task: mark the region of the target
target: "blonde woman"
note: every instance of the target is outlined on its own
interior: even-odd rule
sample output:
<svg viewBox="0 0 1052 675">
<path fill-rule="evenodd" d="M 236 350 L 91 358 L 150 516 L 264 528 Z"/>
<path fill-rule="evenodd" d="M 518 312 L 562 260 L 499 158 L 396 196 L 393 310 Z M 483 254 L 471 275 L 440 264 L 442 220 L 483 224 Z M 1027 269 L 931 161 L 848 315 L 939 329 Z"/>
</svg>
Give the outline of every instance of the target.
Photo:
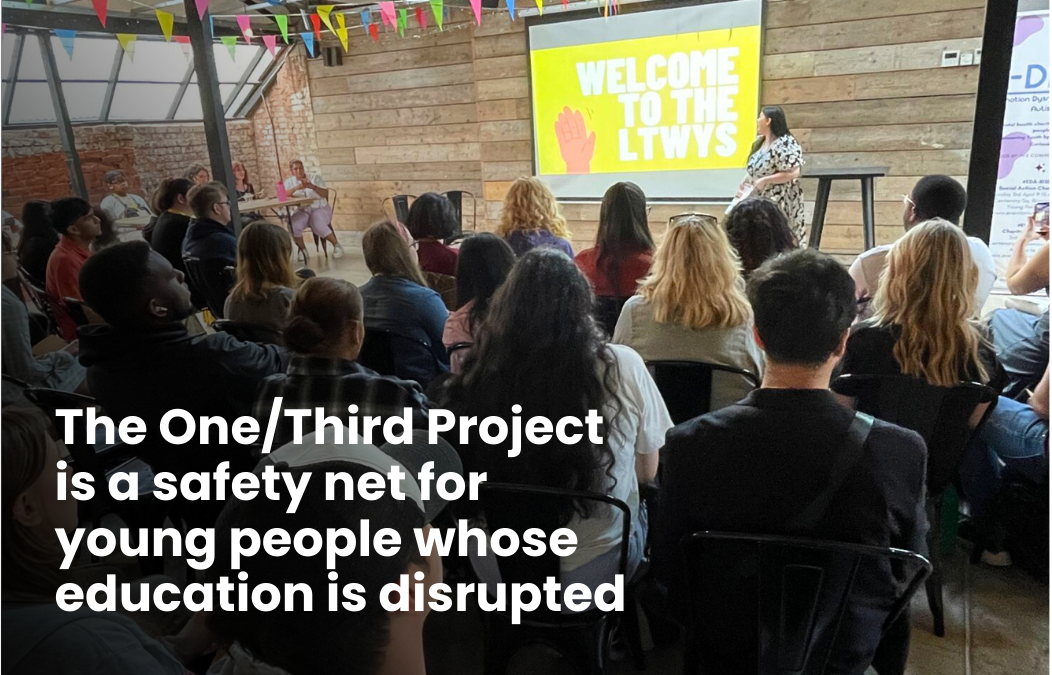
<svg viewBox="0 0 1052 675">
<path fill-rule="evenodd" d="M 753 339 L 753 320 L 740 272 L 740 263 L 722 227 L 710 216 L 691 214 L 672 218 L 664 239 L 656 251 L 650 275 L 644 279 L 637 294 L 626 302 L 616 326 L 612 342 L 632 346 L 646 361 L 659 360 L 703 361 L 741 368 L 762 377 L 765 357 Z M 737 402 L 753 388 L 745 377 L 722 374 L 713 380 L 712 410 Z"/>
<path fill-rule="evenodd" d="M 277 344 L 281 343 L 280 334 L 287 322 L 289 311 L 299 280 L 291 267 L 292 251 L 292 242 L 288 233 L 284 228 L 265 221 L 255 221 L 246 226 L 238 239 L 236 273 L 236 282 L 225 302 L 224 317 L 230 320 L 254 324 L 274 334 L 274 338 L 268 341 Z"/>
<path fill-rule="evenodd" d="M 570 235 L 556 199 L 544 182 L 535 177 L 521 177 L 512 184 L 505 198 L 497 234 L 505 238 L 518 257 L 538 246 L 550 246 L 562 251 L 572 259 L 575 255 L 568 239 Z"/>
<path fill-rule="evenodd" d="M 932 219 L 910 229 L 889 251 L 874 299 L 874 316 L 854 327 L 840 368 L 844 374 L 903 374 L 921 378 L 935 386 L 952 386 L 965 381 L 985 383 L 999 390 L 1005 385 L 1005 374 L 992 349 L 971 319 L 974 313 L 978 270 L 972 258 L 967 238 L 959 227 L 943 219 Z"/>
</svg>

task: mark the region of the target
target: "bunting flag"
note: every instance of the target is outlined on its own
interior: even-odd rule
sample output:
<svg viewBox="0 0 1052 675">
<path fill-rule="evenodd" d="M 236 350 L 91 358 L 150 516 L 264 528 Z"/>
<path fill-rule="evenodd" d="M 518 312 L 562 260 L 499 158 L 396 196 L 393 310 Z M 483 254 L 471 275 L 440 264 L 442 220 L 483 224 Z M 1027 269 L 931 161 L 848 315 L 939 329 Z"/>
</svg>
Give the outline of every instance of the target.
<svg viewBox="0 0 1052 675">
<path fill-rule="evenodd" d="M 222 43 L 226 46 L 231 59 L 235 59 L 236 50 L 237 38 L 236 36 L 222 36 L 220 39 Z"/>
<path fill-rule="evenodd" d="M 174 15 L 170 13 L 159 9 L 155 11 L 156 18 L 160 26 L 166 42 L 170 42 L 172 38 L 174 19 Z"/>
<path fill-rule="evenodd" d="M 319 14 L 310 14 L 310 20 L 312 25 L 314 38 L 315 37 L 319 43 L 321 40 L 321 20 Z M 312 55 L 313 53 L 313 47 L 312 49 Z"/>
<path fill-rule="evenodd" d="M 310 56 L 313 57 L 315 56 L 315 35 L 311 32 L 305 32 L 300 34 L 301 37 Z"/>
<path fill-rule="evenodd" d="M 209 0 L 195 0 L 196 7 L 198 11 L 199 18 L 203 20 L 205 14 L 208 8 L 208 4 Z"/>
<path fill-rule="evenodd" d="M 470 4 L 476 20 L 477 25 L 481 25 L 481 4 L 482 0 L 470 0 Z"/>
<path fill-rule="evenodd" d="M 418 6 L 415 9 L 415 15 L 419 28 L 423 29 L 427 29 L 426 19 L 422 8 Z"/>
<path fill-rule="evenodd" d="M 389 25 L 393 28 L 396 28 L 397 24 L 396 13 L 394 3 L 393 1 L 381 1 L 379 4 L 381 14 L 381 18 L 385 26 Z"/>
<path fill-rule="evenodd" d="M 74 43 L 77 30 L 59 29 L 54 30 L 55 35 L 59 38 L 62 45 L 71 60 L 73 59 L 74 47 Z"/>
<path fill-rule="evenodd" d="M 346 16 L 342 13 L 337 13 L 337 29 L 336 33 L 345 52 L 347 52 L 349 47 L 348 42 L 348 30 L 346 24 Z"/>
<path fill-rule="evenodd" d="M 130 61 L 134 60 L 135 47 L 137 36 L 136 34 L 121 33 L 117 33 L 116 36 L 121 46 L 127 55 Z"/>
<path fill-rule="evenodd" d="M 277 36 L 273 35 L 262 35 L 262 40 L 272 57 L 276 57 L 276 42 Z"/>
<path fill-rule="evenodd" d="M 274 16 L 275 20 L 280 28 L 282 38 L 287 45 L 289 41 L 288 34 L 288 15 L 284 14 L 279 14 Z"/>
<path fill-rule="evenodd" d="M 441 32 L 443 25 L 443 6 L 444 0 L 430 0 L 430 4 L 435 22 Z"/>
<path fill-rule="evenodd" d="M 174 39 L 181 47 L 185 57 L 188 61 L 192 58 L 192 54 L 190 42 L 190 37 L 188 36 L 176 35 Z"/>
<path fill-rule="evenodd" d="M 335 30 L 331 21 L 331 13 L 334 8 L 334 5 L 318 5 L 316 8 L 317 14 L 325 25 L 333 35 L 337 35 L 336 30 Z"/>
<path fill-rule="evenodd" d="M 514 21 L 515 19 L 515 0 L 506 0 L 506 4 L 509 15 L 511 20 Z"/>
<path fill-rule="evenodd" d="M 361 22 L 362 26 L 368 30 L 368 28 L 372 22 L 371 19 L 371 12 L 367 9 L 361 12 L 360 17 Z"/>
<path fill-rule="evenodd" d="M 398 9 L 397 24 L 397 29 L 400 37 L 404 37 L 407 24 L 407 9 L 403 8 Z"/>
<path fill-rule="evenodd" d="M 564 9 L 568 8 L 568 0 L 562 0 L 562 4 L 564 8 Z"/>
<path fill-rule="evenodd" d="M 374 42 L 379 42 L 379 31 L 377 23 L 371 23 L 368 27 L 369 32 L 370 36 Z"/>
<path fill-rule="evenodd" d="M 108 8 L 108 0 L 92 0 L 92 3 L 94 10 L 103 26 L 107 25 L 106 24 Z"/>
<path fill-rule="evenodd" d="M 538 14 L 539 16 L 543 16 L 543 12 L 544 8 L 543 0 L 535 0 L 538 10 Z"/>
<path fill-rule="evenodd" d="M 247 43 L 251 44 L 253 35 L 250 18 L 248 15 L 237 15 L 236 17 L 237 23 Z"/>
</svg>

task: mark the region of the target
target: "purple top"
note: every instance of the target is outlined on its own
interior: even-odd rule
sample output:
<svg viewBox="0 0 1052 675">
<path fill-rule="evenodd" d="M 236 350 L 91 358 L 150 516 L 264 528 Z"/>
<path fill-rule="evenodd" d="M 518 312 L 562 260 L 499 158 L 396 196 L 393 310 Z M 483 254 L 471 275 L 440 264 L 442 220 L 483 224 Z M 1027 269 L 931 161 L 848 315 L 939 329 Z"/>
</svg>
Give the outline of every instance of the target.
<svg viewBox="0 0 1052 675">
<path fill-rule="evenodd" d="M 562 251 L 572 259 L 574 256 L 572 248 L 569 242 L 544 229 L 535 229 L 533 230 L 517 230 L 510 233 L 505 237 L 516 256 L 521 256 L 531 249 L 542 246 L 552 247 Z"/>
</svg>

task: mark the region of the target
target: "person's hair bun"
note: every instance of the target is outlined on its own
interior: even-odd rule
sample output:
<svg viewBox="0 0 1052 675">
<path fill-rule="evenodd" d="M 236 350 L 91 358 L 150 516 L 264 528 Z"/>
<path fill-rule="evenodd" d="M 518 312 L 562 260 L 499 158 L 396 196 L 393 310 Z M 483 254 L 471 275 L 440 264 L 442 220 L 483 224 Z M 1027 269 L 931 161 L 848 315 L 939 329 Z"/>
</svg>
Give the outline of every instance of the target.
<svg viewBox="0 0 1052 675">
<path fill-rule="evenodd" d="M 284 339 L 287 346 L 295 352 L 303 354 L 311 353 L 325 341 L 325 334 L 321 326 L 316 322 L 308 317 L 301 315 L 294 315 L 289 320 L 284 331 Z"/>
</svg>

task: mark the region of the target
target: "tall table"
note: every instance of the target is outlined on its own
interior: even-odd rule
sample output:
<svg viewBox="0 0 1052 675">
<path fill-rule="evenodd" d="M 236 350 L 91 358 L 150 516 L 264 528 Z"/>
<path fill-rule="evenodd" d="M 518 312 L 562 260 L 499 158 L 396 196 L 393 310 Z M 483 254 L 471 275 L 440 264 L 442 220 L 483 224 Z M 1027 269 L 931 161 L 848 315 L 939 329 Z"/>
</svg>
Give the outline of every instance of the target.
<svg viewBox="0 0 1052 675">
<path fill-rule="evenodd" d="M 887 167 L 852 167 L 847 168 L 812 169 L 805 172 L 801 178 L 818 178 L 818 185 L 808 246 L 815 249 L 819 248 L 832 182 L 836 180 L 861 180 L 864 251 L 875 247 L 874 186 L 874 178 L 886 176 Z"/>
</svg>

